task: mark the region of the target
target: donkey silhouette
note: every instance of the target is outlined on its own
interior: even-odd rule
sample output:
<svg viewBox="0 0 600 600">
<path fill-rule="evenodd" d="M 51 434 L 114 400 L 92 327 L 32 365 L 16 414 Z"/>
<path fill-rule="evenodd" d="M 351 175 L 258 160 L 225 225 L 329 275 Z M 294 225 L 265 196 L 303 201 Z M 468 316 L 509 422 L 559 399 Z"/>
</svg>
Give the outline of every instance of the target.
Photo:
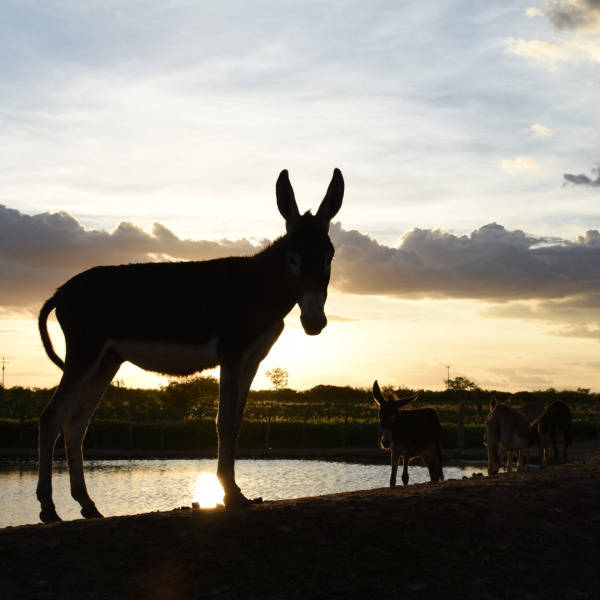
<svg viewBox="0 0 600 600">
<path fill-rule="evenodd" d="M 64 433 L 72 496 L 81 506 L 81 514 L 86 518 L 102 517 L 87 491 L 84 476 L 82 444 L 91 416 L 123 362 L 128 361 L 146 370 L 174 376 L 185 376 L 220 365 L 219 409 L 217 418 L 218 448 L 217 475 L 224 489 L 226 506 L 240 506 L 253 502 L 244 496 L 235 481 L 235 456 L 247 395 L 260 363 L 266 356 L 284 328 L 284 318 L 297 303 L 301 311 L 301 323 L 307 335 L 318 335 L 327 324 L 324 310 L 334 249 L 328 234 L 330 221 L 340 210 L 344 193 L 344 181 L 340 171 L 335 169 L 326 194 L 314 216 L 310 212 L 300 215 L 287 170 L 281 172 L 276 183 L 277 206 L 286 223 L 286 234 L 255 255 L 194 262 L 137 264 L 95 267 L 77 275 L 61 286 L 43 306 L 39 316 L 39 327 L 43 345 L 50 359 L 64 371 L 57 389 L 39 421 L 39 473 L 37 496 L 41 506 L 40 518 L 44 522 L 60 521 L 52 497 L 52 468 L 54 447 L 61 428 Z M 55 353 L 47 328 L 47 319 L 54 309 L 65 338 L 66 352 L 64 361 Z"/>
</svg>

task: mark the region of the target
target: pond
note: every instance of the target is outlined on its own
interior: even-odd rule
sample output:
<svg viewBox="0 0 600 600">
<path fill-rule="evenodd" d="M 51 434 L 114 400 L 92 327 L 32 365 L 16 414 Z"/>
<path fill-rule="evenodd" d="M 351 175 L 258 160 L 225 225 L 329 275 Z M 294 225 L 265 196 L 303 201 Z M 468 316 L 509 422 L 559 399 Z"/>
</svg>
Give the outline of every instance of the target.
<svg viewBox="0 0 600 600">
<path fill-rule="evenodd" d="M 86 478 L 88 489 L 98 508 L 107 517 L 170 510 L 196 502 L 205 509 L 222 500 L 222 491 L 216 479 L 216 459 L 141 459 L 137 460 L 86 460 Z M 236 480 L 247 497 L 262 497 L 265 501 L 315 496 L 341 492 L 384 487 L 388 485 L 391 467 L 387 464 L 368 464 L 336 461 L 297 459 L 237 459 L 236 464 Z M 35 460 L 0 460 L 0 527 L 39 523 L 39 505 L 35 496 L 37 481 L 37 464 Z M 80 507 L 70 496 L 68 473 L 65 460 L 56 460 L 53 480 L 54 499 L 59 515 L 66 521 L 80 518 Z M 485 465 L 444 466 L 445 479 L 458 479 L 478 473 L 485 473 Z M 426 467 L 410 465 L 409 470 L 410 484 L 430 480 Z"/>
</svg>

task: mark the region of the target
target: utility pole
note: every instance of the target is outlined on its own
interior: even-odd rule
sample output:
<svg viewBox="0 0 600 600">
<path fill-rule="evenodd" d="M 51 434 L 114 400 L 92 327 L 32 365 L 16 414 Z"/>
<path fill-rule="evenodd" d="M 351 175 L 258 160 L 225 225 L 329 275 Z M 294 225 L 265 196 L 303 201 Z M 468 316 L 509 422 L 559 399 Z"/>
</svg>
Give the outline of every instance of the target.
<svg viewBox="0 0 600 600">
<path fill-rule="evenodd" d="M 2 361 L 2 389 L 5 389 L 5 366 L 6 364 L 10 364 L 8 361 L 7 362 L 3 356 Z"/>
<path fill-rule="evenodd" d="M 449 374 L 450 366 L 452 365 L 447 365 L 447 389 L 449 389 L 450 383 L 450 379 Z"/>
</svg>

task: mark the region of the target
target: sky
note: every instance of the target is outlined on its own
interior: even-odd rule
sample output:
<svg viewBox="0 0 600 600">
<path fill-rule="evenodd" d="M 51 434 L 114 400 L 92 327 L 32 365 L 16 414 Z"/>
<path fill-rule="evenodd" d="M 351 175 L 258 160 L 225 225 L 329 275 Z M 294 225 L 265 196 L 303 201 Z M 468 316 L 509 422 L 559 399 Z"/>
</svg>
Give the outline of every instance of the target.
<svg viewBox="0 0 600 600">
<path fill-rule="evenodd" d="M 61 373 L 45 355 L 37 331 L 37 312 L 54 290 L 76 273 L 96 265 L 165 260 L 196 260 L 256 252 L 286 231 L 275 201 L 275 182 L 280 171 L 288 168 L 300 210 L 317 209 L 336 166 L 343 172 L 346 188 L 343 206 L 329 228 L 336 252 L 326 309 L 330 323 L 318 337 L 304 335 L 296 308 L 288 316 L 284 333 L 260 367 L 253 388 L 270 388 L 265 372 L 275 366 L 289 371 L 289 387 L 302 390 L 320 384 L 370 386 L 375 379 L 385 386 L 443 390 L 446 378 L 466 377 L 483 388 L 507 391 L 587 388 L 600 392 L 600 8 L 600 0 L 395 2 L 391 1 L 144 1 L 6 0 L 0 9 L 0 359 L 5 358 L 5 386 L 49 387 L 58 383 Z M 117 376 L 128 387 L 155 387 L 168 381 L 125 364 Z M 57 322 L 49 327 L 57 349 L 65 348 Z"/>
</svg>

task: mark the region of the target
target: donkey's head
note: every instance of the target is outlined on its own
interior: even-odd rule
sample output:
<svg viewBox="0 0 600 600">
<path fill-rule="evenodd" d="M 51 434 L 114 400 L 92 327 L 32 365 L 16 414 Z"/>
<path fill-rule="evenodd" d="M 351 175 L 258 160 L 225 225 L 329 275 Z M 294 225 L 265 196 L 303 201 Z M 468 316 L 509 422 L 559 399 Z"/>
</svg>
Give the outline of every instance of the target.
<svg viewBox="0 0 600 600">
<path fill-rule="evenodd" d="M 336 168 L 326 194 L 316 214 L 307 213 L 300 215 L 286 169 L 280 173 L 276 186 L 277 204 L 280 212 L 286 221 L 287 236 L 286 257 L 286 268 L 287 276 L 293 295 L 301 310 L 301 324 L 308 335 L 318 335 L 327 324 L 324 308 L 334 252 L 328 233 L 330 221 L 337 213 L 341 207 L 344 191 L 344 181 L 340 170 Z"/>
<path fill-rule="evenodd" d="M 502 406 L 502 404 L 498 403 L 495 398 L 492 398 L 493 407 L 490 412 L 485 421 L 485 425 L 484 444 L 486 444 L 488 448 L 488 475 L 493 475 L 497 474 L 501 465 L 498 451 L 499 437 L 499 427 L 496 408 Z"/>
<path fill-rule="evenodd" d="M 396 398 L 393 394 L 389 394 L 387 401 L 384 397 L 376 380 L 373 385 L 373 395 L 375 402 L 379 407 L 379 417 L 381 436 L 381 446 L 386 449 L 390 448 L 393 441 L 393 433 L 399 421 L 399 411 L 418 398 L 418 393 L 413 396 L 401 399 Z"/>
</svg>

